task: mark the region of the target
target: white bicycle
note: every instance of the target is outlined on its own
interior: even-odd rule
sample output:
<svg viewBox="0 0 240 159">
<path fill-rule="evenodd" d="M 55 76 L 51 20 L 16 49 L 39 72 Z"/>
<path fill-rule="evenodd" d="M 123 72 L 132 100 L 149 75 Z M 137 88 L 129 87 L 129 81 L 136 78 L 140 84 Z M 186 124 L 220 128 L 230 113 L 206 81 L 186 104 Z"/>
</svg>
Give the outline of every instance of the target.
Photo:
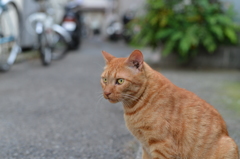
<svg viewBox="0 0 240 159">
<path fill-rule="evenodd" d="M 22 51 L 19 45 L 19 39 L 18 41 L 19 34 L 19 30 L 20 18 L 18 9 L 14 1 L 12 0 L 0 0 L 0 71 L 8 71 L 14 63 L 16 59 L 18 53 Z"/>
<path fill-rule="evenodd" d="M 71 41 L 71 37 L 67 31 L 61 26 L 57 24 L 54 23 L 53 12 L 54 11 L 49 2 L 49 0 L 34 0 L 39 4 L 40 8 L 39 12 L 34 13 L 29 16 L 27 20 L 27 25 L 28 29 L 36 34 L 38 39 L 38 44 L 37 48 L 39 49 L 40 57 L 41 61 L 44 66 L 48 66 L 51 62 L 53 60 L 55 60 L 63 58 L 66 54 L 69 48 L 69 44 Z"/>
</svg>

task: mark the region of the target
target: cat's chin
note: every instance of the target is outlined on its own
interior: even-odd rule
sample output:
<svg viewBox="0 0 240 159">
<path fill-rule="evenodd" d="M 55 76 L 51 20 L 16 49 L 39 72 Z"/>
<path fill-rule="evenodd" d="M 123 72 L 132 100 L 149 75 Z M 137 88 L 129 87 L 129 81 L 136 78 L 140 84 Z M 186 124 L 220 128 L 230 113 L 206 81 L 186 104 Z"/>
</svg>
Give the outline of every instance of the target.
<svg viewBox="0 0 240 159">
<path fill-rule="evenodd" d="M 109 99 L 107 100 L 111 103 L 118 103 L 118 100 L 115 100 Z"/>
</svg>

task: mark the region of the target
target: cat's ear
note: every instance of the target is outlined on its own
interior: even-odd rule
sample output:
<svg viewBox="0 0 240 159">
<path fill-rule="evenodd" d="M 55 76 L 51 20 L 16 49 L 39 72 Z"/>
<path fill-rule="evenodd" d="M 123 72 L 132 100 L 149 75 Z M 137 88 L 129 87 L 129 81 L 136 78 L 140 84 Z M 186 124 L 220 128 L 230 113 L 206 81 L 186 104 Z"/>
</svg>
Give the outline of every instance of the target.
<svg viewBox="0 0 240 159">
<path fill-rule="evenodd" d="M 139 70 L 140 71 L 142 70 L 144 59 L 143 60 L 143 55 L 140 50 L 134 50 L 131 54 L 127 59 L 125 62 L 129 67 L 133 67 Z"/>
<path fill-rule="evenodd" d="M 116 58 L 114 56 L 110 54 L 105 51 L 102 51 L 102 54 L 105 60 L 106 64 L 110 62 L 113 58 Z"/>
</svg>

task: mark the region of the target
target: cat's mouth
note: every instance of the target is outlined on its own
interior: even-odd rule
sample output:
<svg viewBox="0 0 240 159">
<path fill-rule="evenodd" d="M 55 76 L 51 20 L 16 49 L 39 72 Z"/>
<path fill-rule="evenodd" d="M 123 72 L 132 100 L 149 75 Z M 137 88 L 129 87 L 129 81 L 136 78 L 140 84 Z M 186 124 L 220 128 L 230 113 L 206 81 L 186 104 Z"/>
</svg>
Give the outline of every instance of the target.
<svg viewBox="0 0 240 159">
<path fill-rule="evenodd" d="M 120 101 L 117 99 L 113 99 L 111 96 L 111 98 L 108 96 L 104 95 L 104 98 L 110 102 L 111 103 L 118 103 Z"/>
<path fill-rule="evenodd" d="M 115 103 L 120 102 L 118 100 L 114 100 L 114 99 L 107 98 L 107 100 L 111 103 Z"/>
</svg>

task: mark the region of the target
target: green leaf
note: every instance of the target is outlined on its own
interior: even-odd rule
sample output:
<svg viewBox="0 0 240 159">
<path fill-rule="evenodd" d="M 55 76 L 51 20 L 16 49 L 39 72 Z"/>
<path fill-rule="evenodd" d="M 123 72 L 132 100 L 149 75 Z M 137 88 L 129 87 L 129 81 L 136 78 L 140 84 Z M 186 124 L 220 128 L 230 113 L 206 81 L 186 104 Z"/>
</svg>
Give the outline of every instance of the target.
<svg viewBox="0 0 240 159">
<path fill-rule="evenodd" d="M 208 51 L 211 53 L 215 51 L 217 47 L 215 44 L 213 44 L 208 47 Z"/>
<path fill-rule="evenodd" d="M 224 32 L 225 30 L 225 34 L 229 39 L 232 43 L 237 43 L 237 36 L 234 30 L 230 28 L 225 28 Z"/>
<path fill-rule="evenodd" d="M 199 27 L 197 25 L 193 25 L 191 26 L 186 29 L 186 34 L 185 36 L 191 44 L 191 45 L 195 45 L 195 46 L 199 44 L 200 37 L 199 36 Z"/>
<path fill-rule="evenodd" d="M 232 24 L 232 20 L 227 16 L 222 14 L 220 14 L 216 16 L 217 21 L 222 25 L 226 25 L 227 26 L 231 24 Z"/>
<path fill-rule="evenodd" d="M 158 9 L 164 7 L 164 5 L 165 5 L 163 0 L 158 0 L 157 2 L 154 0 L 148 0 L 148 4 L 154 9 Z"/>
<path fill-rule="evenodd" d="M 182 38 L 180 41 L 179 46 L 180 53 L 182 56 L 186 55 L 189 50 L 191 46 L 191 43 L 188 38 L 184 37 L 186 38 Z"/>
<path fill-rule="evenodd" d="M 171 40 L 167 41 L 165 45 L 164 46 L 163 55 L 165 56 L 171 53 L 172 52 L 175 45 L 175 42 L 173 41 L 169 41 Z"/>
<path fill-rule="evenodd" d="M 201 6 L 199 7 L 202 7 L 206 9 L 210 8 L 209 7 L 209 1 L 207 0 L 200 0 L 196 2 Z"/>
<path fill-rule="evenodd" d="M 173 29 L 160 29 L 156 34 L 156 39 L 162 39 L 167 37 L 171 35 L 174 31 Z"/>
<path fill-rule="evenodd" d="M 219 40 L 223 40 L 224 36 L 222 28 L 218 25 L 212 25 L 211 27 L 210 25 L 210 30 L 216 35 Z"/>
<path fill-rule="evenodd" d="M 156 17 L 152 17 L 152 19 L 150 21 L 151 25 L 153 25 L 157 24 L 158 20 L 158 17 L 154 16 Z"/>
<path fill-rule="evenodd" d="M 173 42 L 174 41 L 178 40 L 182 37 L 184 36 L 182 32 L 181 31 L 177 31 L 179 32 L 173 34 L 170 38 Z"/>
<path fill-rule="evenodd" d="M 208 16 L 206 19 L 207 22 L 211 25 L 215 25 L 217 22 L 217 18 L 214 16 Z"/>
<path fill-rule="evenodd" d="M 149 32 L 144 35 L 142 35 L 142 39 L 140 39 L 141 43 L 144 45 L 145 45 L 149 44 L 152 39 L 153 33 L 151 32 Z"/>
<path fill-rule="evenodd" d="M 162 17 L 162 19 L 160 21 L 160 25 L 161 27 L 165 27 L 166 26 L 168 22 L 168 18 L 165 16 L 166 17 Z"/>
<path fill-rule="evenodd" d="M 217 46 L 214 41 L 213 37 L 211 35 L 207 35 L 209 36 L 205 37 L 205 39 L 203 39 L 203 44 L 205 48 L 206 48 L 208 52 L 212 52 L 216 50 Z"/>
</svg>

